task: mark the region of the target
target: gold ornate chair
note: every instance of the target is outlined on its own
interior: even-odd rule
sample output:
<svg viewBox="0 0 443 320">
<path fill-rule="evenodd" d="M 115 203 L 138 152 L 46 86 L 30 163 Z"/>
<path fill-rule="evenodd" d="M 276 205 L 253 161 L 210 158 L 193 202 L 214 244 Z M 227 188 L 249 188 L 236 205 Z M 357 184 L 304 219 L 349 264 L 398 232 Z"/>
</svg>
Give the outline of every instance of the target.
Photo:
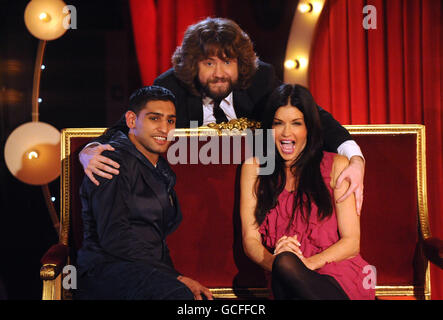
<svg viewBox="0 0 443 320">
<path fill-rule="evenodd" d="M 362 149 L 366 159 L 365 196 L 361 221 L 361 253 L 365 259 L 376 267 L 377 277 L 376 295 L 379 299 L 392 298 L 408 298 L 429 299 L 431 294 L 429 260 L 443 269 L 443 241 L 431 237 L 428 219 L 426 190 L 425 127 L 420 125 L 365 125 L 361 126 L 346 126 Z M 262 299 L 268 297 L 263 271 L 245 256 L 242 248 L 239 212 L 239 163 L 224 164 L 221 160 L 219 164 L 176 164 L 171 166 L 178 176 L 176 188 L 183 214 L 182 225 L 167 239 L 175 266 L 180 272 L 196 279 L 210 288 L 216 298 Z M 42 259 L 41 277 L 43 281 L 43 299 L 71 299 L 71 290 L 62 289 L 68 274 L 63 274 L 63 266 L 70 264 L 75 265 L 76 252 L 81 246 L 82 235 L 81 212 L 78 191 L 84 173 L 78 159 L 78 153 L 91 138 L 99 136 L 105 129 L 78 128 L 62 130 L 61 225 L 60 242 L 49 249 Z M 214 135 L 214 129 L 177 130 L 177 137 L 187 138 L 190 147 L 192 137 L 205 134 Z M 202 150 L 207 141 L 198 141 L 198 150 Z"/>
</svg>

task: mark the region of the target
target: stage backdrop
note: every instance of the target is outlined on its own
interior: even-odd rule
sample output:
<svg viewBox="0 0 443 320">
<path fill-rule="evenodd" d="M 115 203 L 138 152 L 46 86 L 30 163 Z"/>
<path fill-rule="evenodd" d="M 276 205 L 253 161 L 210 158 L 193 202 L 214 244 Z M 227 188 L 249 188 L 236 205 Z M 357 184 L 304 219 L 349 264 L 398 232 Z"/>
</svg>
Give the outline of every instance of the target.
<svg viewBox="0 0 443 320">
<path fill-rule="evenodd" d="M 433 235 L 443 239 L 443 207 L 439 198 L 443 192 L 443 157 L 442 128 L 443 116 L 441 98 L 441 0 L 328 0 L 321 16 L 310 61 L 310 89 L 319 104 L 333 114 L 335 118 L 343 124 L 417 123 L 426 125 L 427 145 L 428 202 L 431 228 Z M 209 0 L 130 0 L 130 4 L 136 51 L 143 84 L 150 85 L 157 76 L 171 67 L 171 55 L 181 42 L 184 32 L 188 26 L 208 16 L 223 15 L 233 2 Z M 443 299 L 443 272 L 432 266 L 432 299 Z M 376 29 L 365 30 L 362 23 L 365 16 L 362 8 L 367 5 L 374 5 L 377 14 Z"/>
<path fill-rule="evenodd" d="M 310 66 L 310 88 L 318 103 L 333 114 L 336 119 L 343 124 L 383 124 L 387 123 L 422 124 L 426 125 L 427 151 L 427 180 L 430 223 L 433 236 L 443 238 L 443 209 L 441 198 L 443 191 L 443 129 L 442 125 L 443 117 L 441 94 L 441 4 L 441 0 L 380 0 L 374 1 L 352 0 L 329 0 L 320 19 Z M 432 266 L 431 271 L 432 299 L 443 299 L 443 271 Z M 362 23 L 364 16 L 362 8 L 366 5 L 373 5 L 376 9 L 376 29 L 364 29 Z"/>
</svg>

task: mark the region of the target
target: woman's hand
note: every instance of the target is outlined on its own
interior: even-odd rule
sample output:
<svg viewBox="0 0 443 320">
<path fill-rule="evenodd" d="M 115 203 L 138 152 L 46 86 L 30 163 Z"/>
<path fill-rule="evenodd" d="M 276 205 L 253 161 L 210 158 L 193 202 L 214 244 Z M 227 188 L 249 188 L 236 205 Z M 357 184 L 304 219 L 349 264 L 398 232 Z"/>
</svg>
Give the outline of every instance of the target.
<svg viewBox="0 0 443 320">
<path fill-rule="evenodd" d="M 294 253 L 304 264 L 305 266 L 311 270 L 313 270 L 317 269 L 315 264 L 313 260 L 309 258 L 305 258 L 300 248 L 301 244 L 298 240 L 296 235 L 295 235 L 291 237 L 285 236 L 281 237 L 277 242 L 276 247 L 274 251 L 274 255 L 287 251 Z"/>
<path fill-rule="evenodd" d="M 190 289 L 194 296 L 195 301 L 196 300 L 203 300 L 202 295 L 203 294 L 209 300 L 213 300 L 213 298 L 212 294 L 209 289 L 203 286 L 198 282 L 190 278 L 183 276 L 178 276 L 177 279 L 178 280 L 184 284 Z"/>
<path fill-rule="evenodd" d="M 302 251 L 300 249 L 300 245 L 301 245 L 297 238 L 297 235 L 295 235 L 291 237 L 285 236 L 281 237 L 277 242 L 277 245 L 275 246 L 274 255 L 287 251 L 291 252 L 297 256 L 304 264 L 308 269 L 313 270 L 317 269 L 317 268 L 313 260 L 309 258 L 305 258 Z"/>
<path fill-rule="evenodd" d="M 291 237 L 285 236 L 283 236 L 277 241 L 276 246 L 274 251 L 274 255 L 287 251 L 292 252 L 298 256 L 299 258 L 303 257 L 303 254 L 300 248 L 301 244 L 298 240 L 296 235 L 295 235 Z"/>
<path fill-rule="evenodd" d="M 94 174 L 96 174 L 104 178 L 108 179 L 112 179 L 113 176 L 110 174 L 118 175 L 120 171 L 116 170 L 121 166 L 116 162 L 109 158 L 102 156 L 101 153 L 106 150 L 115 151 L 115 149 L 109 144 L 102 145 L 100 143 L 98 146 L 94 146 L 88 147 L 81 151 L 79 155 L 79 159 L 84 169 L 85 173 L 94 184 L 99 185 L 98 179 L 95 179 Z"/>
</svg>

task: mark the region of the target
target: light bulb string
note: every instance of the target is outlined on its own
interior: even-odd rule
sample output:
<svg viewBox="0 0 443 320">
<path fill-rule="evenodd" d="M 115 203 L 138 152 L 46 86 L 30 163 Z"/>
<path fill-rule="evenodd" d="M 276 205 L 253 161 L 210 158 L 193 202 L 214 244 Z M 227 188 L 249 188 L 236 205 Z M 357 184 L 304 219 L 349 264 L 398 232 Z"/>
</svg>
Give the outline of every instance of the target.
<svg viewBox="0 0 443 320">
<path fill-rule="evenodd" d="M 43 62 L 44 53 L 46 45 L 46 40 L 40 40 L 38 45 L 36 58 L 34 70 L 33 87 L 32 98 L 32 121 L 35 122 L 39 121 L 39 101 L 38 103 L 40 87 L 41 70 L 42 72 L 41 66 Z"/>
<path fill-rule="evenodd" d="M 40 40 L 38 45 L 36 58 L 34 70 L 33 85 L 32 100 L 32 112 L 31 114 L 33 122 L 39 122 L 39 99 L 40 83 L 42 68 L 44 54 L 46 46 L 46 40 Z M 46 205 L 48 209 L 51 220 L 56 231 L 58 236 L 60 237 L 60 224 L 58 215 L 56 211 L 53 203 L 51 200 L 51 196 L 48 183 L 41 186 Z"/>
</svg>

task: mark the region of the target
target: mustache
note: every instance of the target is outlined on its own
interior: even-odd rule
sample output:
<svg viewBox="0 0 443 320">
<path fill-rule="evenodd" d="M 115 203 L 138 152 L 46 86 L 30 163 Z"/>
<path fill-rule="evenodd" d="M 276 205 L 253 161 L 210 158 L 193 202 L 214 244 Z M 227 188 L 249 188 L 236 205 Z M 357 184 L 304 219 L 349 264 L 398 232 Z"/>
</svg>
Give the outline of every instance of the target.
<svg viewBox="0 0 443 320">
<path fill-rule="evenodd" d="M 231 79 L 227 78 L 216 78 L 208 80 L 208 83 L 226 82 L 231 82 Z"/>
</svg>

